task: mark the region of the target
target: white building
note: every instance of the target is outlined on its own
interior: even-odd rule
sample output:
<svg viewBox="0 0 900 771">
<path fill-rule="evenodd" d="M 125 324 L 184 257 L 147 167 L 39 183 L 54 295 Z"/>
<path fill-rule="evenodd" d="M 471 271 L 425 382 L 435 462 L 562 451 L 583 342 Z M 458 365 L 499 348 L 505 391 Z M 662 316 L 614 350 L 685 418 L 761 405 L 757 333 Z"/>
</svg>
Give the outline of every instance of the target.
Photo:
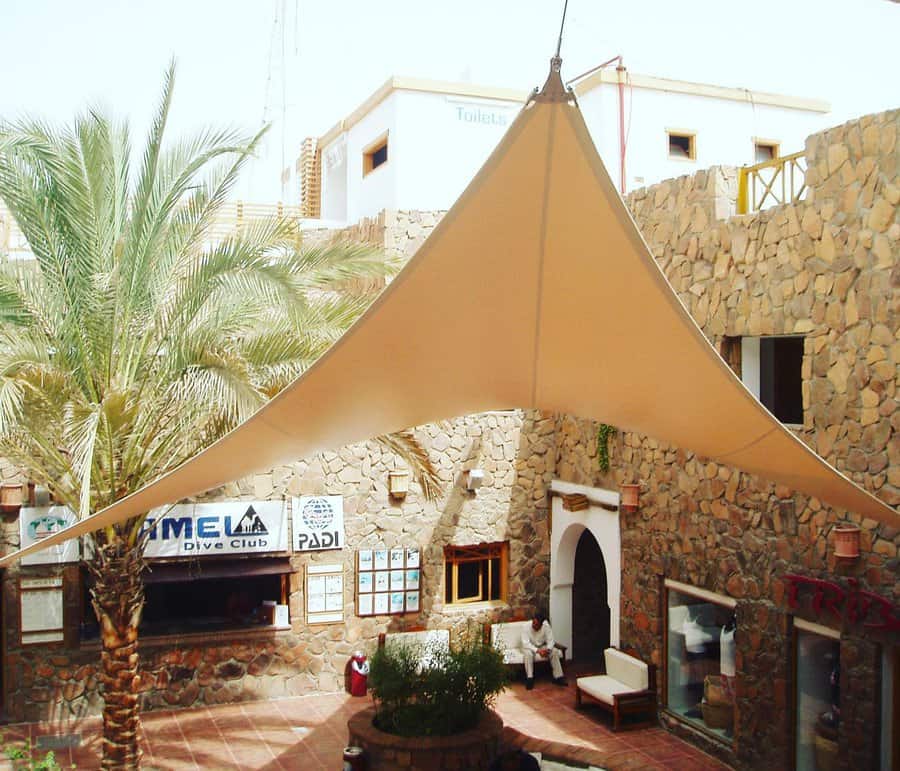
<svg viewBox="0 0 900 771">
<path fill-rule="evenodd" d="M 282 174 L 285 201 L 300 204 L 304 215 L 338 223 L 352 223 L 386 209 L 448 210 L 493 150 L 529 95 L 521 91 L 475 85 L 394 77 L 321 137 L 305 140 L 300 158 Z M 741 166 L 802 150 L 805 137 L 823 128 L 829 104 L 815 100 L 638 75 L 623 69 L 598 69 L 576 81 L 574 87 L 591 135 L 614 181 L 626 191 L 717 164 Z M 621 160 L 624 154 L 624 181 Z"/>
</svg>

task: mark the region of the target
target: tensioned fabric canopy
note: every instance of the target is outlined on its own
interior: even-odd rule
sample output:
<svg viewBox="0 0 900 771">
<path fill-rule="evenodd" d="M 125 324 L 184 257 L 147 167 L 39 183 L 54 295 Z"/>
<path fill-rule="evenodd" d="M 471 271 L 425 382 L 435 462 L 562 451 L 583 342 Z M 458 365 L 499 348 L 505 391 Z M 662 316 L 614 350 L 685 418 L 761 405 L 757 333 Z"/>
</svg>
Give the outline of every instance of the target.
<svg viewBox="0 0 900 771">
<path fill-rule="evenodd" d="M 603 420 L 626 430 L 644 433 L 816 497 L 834 506 L 897 526 L 898 513 L 839 473 L 782 426 L 735 377 L 682 306 L 655 261 L 601 162 L 573 96 L 563 86 L 556 65 L 542 91 L 531 98 L 479 174 L 400 274 L 361 319 L 318 362 L 240 427 L 174 471 L 104 510 L 40 542 L 41 548 L 273 466 L 371 437 L 436 420 L 493 409 L 534 408 Z M 0 560 L 1 566 L 38 547 L 30 547 Z"/>
</svg>

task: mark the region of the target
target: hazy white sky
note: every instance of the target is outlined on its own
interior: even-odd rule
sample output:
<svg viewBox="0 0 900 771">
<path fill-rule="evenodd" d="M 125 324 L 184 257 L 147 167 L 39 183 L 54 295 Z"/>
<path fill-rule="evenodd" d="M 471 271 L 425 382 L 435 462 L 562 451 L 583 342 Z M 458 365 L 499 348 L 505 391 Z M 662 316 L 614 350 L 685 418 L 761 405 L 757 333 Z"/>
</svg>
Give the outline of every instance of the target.
<svg viewBox="0 0 900 771">
<path fill-rule="evenodd" d="M 88 104 L 104 104 L 131 121 L 134 131 L 142 135 L 158 97 L 167 61 L 175 55 L 178 67 L 172 134 L 210 123 L 236 125 L 253 131 L 265 120 L 273 122 L 264 153 L 240 184 L 239 197 L 257 201 L 278 200 L 281 159 L 293 160 L 303 136 L 322 134 L 394 73 L 526 88 L 542 83 L 556 43 L 564 0 L 131 0 L 0 0 L 0 118 L 30 114 L 63 121 Z M 897 66 L 900 5 L 884 0 L 630 0 L 570 0 L 562 53 L 566 78 L 620 53 L 632 72 L 825 99 L 832 104 L 832 124 L 863 114 L 900 106 Z"/>
</svg>

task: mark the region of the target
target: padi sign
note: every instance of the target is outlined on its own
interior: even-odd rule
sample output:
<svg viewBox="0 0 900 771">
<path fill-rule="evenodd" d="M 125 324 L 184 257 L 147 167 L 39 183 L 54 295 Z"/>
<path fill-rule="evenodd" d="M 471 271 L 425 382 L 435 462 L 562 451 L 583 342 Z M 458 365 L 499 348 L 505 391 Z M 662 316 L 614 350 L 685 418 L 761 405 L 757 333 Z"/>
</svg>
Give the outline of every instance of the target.
<svg viewBox="0 0 900 771">
<path fill-rule="evenodd" d="M 343 496 L 303 496 L 292 500 L 293 548 L 296 552 L 344 548 Z"/>
<path fill-rule="evenodd" d="M 144 526 L 149 531 L 145 556 L 151 558 L 277 552 L 288 551 L 286 507 L 283 501 L 235 501 L 222 503 L 184 504 L 156 510 L 149 515 Z"/>
</svg>

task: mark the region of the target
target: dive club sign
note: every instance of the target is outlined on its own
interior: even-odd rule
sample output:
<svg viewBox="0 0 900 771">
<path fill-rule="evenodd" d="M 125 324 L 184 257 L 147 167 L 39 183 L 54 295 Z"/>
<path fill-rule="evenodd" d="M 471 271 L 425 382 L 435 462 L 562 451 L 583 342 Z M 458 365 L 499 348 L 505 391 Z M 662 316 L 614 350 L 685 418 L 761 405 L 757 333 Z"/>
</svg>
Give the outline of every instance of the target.
<svg viewBox="0 0 900 771">
<path fill-rule="evenodd" d="M 297 552 L 336 549 L 342 549 L 344 545 L 344 521 L 342 496 L 303 496 L 292 499 L 293 550 Z"/>
<path fill-rule="evenodd" d="M 286 506 L 284 501 L 233 501 L 219 503 L 181 504 L 154 510 L 147 518 L 143 529 L 148 530 L 145 556 L 151 558 L 279 552 L 288 551 Z"/>
</svg>

